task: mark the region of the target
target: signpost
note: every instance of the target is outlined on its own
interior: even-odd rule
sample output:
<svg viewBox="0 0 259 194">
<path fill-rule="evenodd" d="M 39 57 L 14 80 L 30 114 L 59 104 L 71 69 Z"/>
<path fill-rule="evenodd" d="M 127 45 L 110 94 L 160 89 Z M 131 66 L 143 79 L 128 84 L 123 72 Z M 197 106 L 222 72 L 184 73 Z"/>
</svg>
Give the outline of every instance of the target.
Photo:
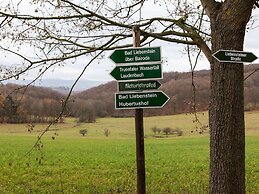
<svg viewBox="0 0 259 194">
<path fill-rule="evenodd" d="M 217 52 L 213 54 L 213 58 L 214 57 L 220 62 L 238 63 L 250 63 L 257 59 L 257 56 L 256 56 L 251 52 L 238 51 L 228 50 L 218 50 Z"/>
<path fill-rule="evenodd" d="M 110 74 L 117 80 L 140 80 L 155 79 L 162 78 L 162 71 L 161 64 L 156 64 L 150 65 L 140 65 L 122 66 L 116 66 L 112 71 Z"/>
<path fill-rule="evenodd" d="M 136 109 L 135 112 L 135 123 L 136 143 L 136 154 L 137 174 L 137 194 L 146 194 L 145 167 L 145 159 L 144 140 L 144 124 L 143 113 L 143 109 Z M 140 30 L 139 26 L 134 26 L 133 29 L 133 46 L 136 47 L 140 47 Z"/>
<path fill-rule="evenodd" d="M 151 90 L 160 89 L 158 88 L 162 85 L 158 82 L 159 81 L 153 80 L 149 81 L 139 81 L 123 82 L 118 82 L 118 90 L 121 91 L 136 91 Z"/>
<path fill-rule="evenodd" d="M 110 59 L 117 64 L 139 63 L 143 63 L 148 62 L 148 63 L 153 62 L 161 62 L 161 56 L 160 47 L 150 47 L 144 48 L 135 47 L 137 48 L 124 49 L 116 50 L 111 54 Z"/>
<path fill-rule="evenodd" d="M 160 91 L 152 91 L 148 92 L 144 92 L 124 93 L 116 93 L 115 96 L 115 108 L 118 109 L 127 109 L 146 108 L 160 108 L 164 106 L 167 102 L 169 99 L 169 98 L 164 92 Z"/>
<path fill-rule="evenodd" d="M 161 55 L 160 47 L 154 47 L 140 48 L 140 31 L 139 26 L 133 26 L 133 44 L 134 48 L 116 50 L 111 54 L 110 59 L 117 64 L 110 74 L 117 80 L 122 81 L 118 83 L 118 88 L 121 93 L 115 93 L 115 109 L 135 109 L 135 120 L 136 142 L 137 179 L 137 194 L 146 194 L 145 175 L 145 165 L 144 142 L 143 108 L 159 108 L 164 106 L 170 98 L 162 91 L 154 91 L 142 92 L 140 91 L 157 89 L 162 85 L 157 81 L 149 79 L 158 79 L 162 78 Z M 137 92 L 126 93 L 126 91 L 139 91 Z M 143 80 L 149 80 L 147 81 L 141 81 Z"/>
</svg>

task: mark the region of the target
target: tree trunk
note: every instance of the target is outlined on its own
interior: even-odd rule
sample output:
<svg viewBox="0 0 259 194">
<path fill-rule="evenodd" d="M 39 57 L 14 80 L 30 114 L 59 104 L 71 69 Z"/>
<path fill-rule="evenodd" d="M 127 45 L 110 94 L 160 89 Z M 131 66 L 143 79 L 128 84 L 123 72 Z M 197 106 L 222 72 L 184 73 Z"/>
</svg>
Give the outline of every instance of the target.
<svg viewBox="0 0 259 194">
<path fill-rule="evenodd" d="M 243 64 L 227 63 L 223 63 L 219 62 L 214 58 L 211 65 L 211 98 L 209 110 L 210 130 L 210 193 L 227 193 L 240 194 L 245 193 L 245 135 L 244 112 L 244 77 Z M 239 13 L 235 14 L 235 8 L 237 13 L 239 9 L 232 4 L 232 10 L 224 7 L 222 3 L 211 16 L 212 46 L 212 52 L 214 53 L 220 49 L 229 50 L 238 50 L 242 52 L 247 21 L 249 20 L 252 8 L 251 6 L 246 8 L 250 10 L 244 11 L 241 19 Z"/>
<path fill-rule="evenodd" d="M 245 140 L 244 125 L 243 80 L 243 64 L 228 64 L 215 62 L 212 68 L 211 83 L 211 100 L 209 112 L 210 126 L 210 193 L 227 193 L 240 194 L 245 193 Z"/>
</svg>

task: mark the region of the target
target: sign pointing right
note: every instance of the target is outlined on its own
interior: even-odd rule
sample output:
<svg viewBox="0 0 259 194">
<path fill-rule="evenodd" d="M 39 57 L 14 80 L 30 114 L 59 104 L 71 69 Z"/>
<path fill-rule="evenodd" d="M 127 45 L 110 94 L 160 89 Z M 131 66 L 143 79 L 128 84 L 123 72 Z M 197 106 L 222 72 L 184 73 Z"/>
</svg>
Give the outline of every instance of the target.
<svg viewBox="0 0 259 194">
<path fill-rule="evenodd" d="M 151 91 L 149 92 L 141 92 L 121 93 L 116 93 L 115 96 L 115 108 L 118 109 L 127 109 L 146 108 L 160 108 L 164 106 L 168 101 L 170 99 L 164 92 L 160 91 Z"/>
<path fill-rule="evenodd" d="M 238 63 L 246 63 L 244 62 L 250 63 L 257 59 L 257 56 L 256 56 L 251 52 L 238 51 L 228 50 L 219 50 L 213 54 L 213 57 L 217 59 L 220 62 Z"/>
</svg>

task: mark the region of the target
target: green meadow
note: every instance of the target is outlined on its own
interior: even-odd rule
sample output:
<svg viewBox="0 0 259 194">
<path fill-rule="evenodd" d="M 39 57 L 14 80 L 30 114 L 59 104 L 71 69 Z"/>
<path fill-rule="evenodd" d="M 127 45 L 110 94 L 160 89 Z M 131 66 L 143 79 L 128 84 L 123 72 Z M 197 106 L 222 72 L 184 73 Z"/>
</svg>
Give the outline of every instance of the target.
<svg viewBox="0 0 259 194">
<path fill-rule="evenodd" d="M 0 124 L 0 193 L 94 193 L 136 193 L 136 174 L 134 118 L 105 118 L 97 119 L 96 123 L 79 124 L 72 118 L 66 118 L 64 123 L 53 126 L 50 131 L 45 134 L 42 140 L 42 145 L 40 149 L 33 148 L 39 133 L 45 129 L 46 125 L 37 124 L 30 133 L 27 125 Z M 207 130 L 200 135 L 199 131 L 200 125 L 194 121 L 194 114 L 183 114 L 171 116 L 151 117 L 144 118 L 145 132 L 146 186 L 147 193 L 161 194 L 168 193 L 208 193 L 209 185 L 209 135 Z M 259 112 L 249 112 L 245 114 L 246 124 L 246 173 L 247 193 L 258 193 L 259 183 Z M 180 128 L 183 132 L 183 136 L 169 135 L 161 135 L 155 138 L 151 129 L 155 126 L 161 128 Z M 208 118 L 207 113 L 199 113 L 200 122 L 207 126 Z M 82 129 L 87 129 L 88 133 L 84 137 L 78 132 Z M 104 134 L 105 127 L 111 132 L 107 138 Z"/>
</svg>

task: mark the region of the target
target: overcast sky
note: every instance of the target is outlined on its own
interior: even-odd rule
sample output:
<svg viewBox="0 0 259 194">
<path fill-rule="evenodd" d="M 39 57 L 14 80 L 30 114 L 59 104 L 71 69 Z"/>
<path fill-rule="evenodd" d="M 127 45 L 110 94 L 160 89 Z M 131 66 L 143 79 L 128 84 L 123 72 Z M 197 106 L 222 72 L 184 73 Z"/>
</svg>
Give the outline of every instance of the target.
<svg viewBox="0 0 259 194">
<path fill-rule="evenodd" d="M 163 64 L 163 72 L 175 71 L 182 72 L 190 71 L 190 67 L 189 62 L 187 56 L 184 52 L 184 46 L 179 44 L 170 43 L 166 43 L 161 41 L 158 41 L 149 46 L 157 46 L 161 46 L 162 56 L 167 62 Z M 82 79 L 94 80 L 103 81 L 109 81 L 114 80 L 109 74 L 113 69 L 116 65 L 109 59 L 109 55 L 114 51 L 110 51 L 106 53 L 106 57 L 103 59 L 95 62 L 90 65 Z M 253 52 L 259 59 L 259 40 L 258 36 L 259 30 L 259 22 L 257 21 L 253 26 L 255 27 L 247 31 L 245 39 L 244 51 L 249 52 Z M 80 62 L 75 65 L 71 65 L 66 67 L 58 68 L 52 73 L 45 76 L 47 78 L 71 79 L 75 79 L 79 75 L 80 71 L 84 65 L 84 63 L 80 64 Z M 197 65 L 196 70 L 206 69 L 210 69 L 210 66 L 206 58 L 202 56 Z M 259 11 L 258 9 L 254 12 L 253 16 L 259 19 Z M 259 63 L 258 59 L 252 63 Z"/>
<path fill-rule="evenodd" d="M 184 46 L 179 44 L 169 43 L 164 42 L 160 41 L 156 41 L 151 44 L 152 47 L 157 46 L 161 46 L 162 56 L 165 61 L 166 61 L 163 65 L 163 72 L 176 71 L 181 72 L 190 71 L 190 67 L 188 59 L 186 54 L 184 54 Z M 112 51 L 108 51 L 110 52 L 106 52 L 104 59 L 93 62 L 88 68 L 82 78 L 83 79 L 99 81 L 109 81 L 114 80 L 109 74 L 113 69 L 116 65 L 109 59 L 109 55 L 111 55 Z M 89 59 L 85 58 L 85 59 L 78 60 L 75 64 L 69 64 L 63 67 L 56 67 L 43 76 L 43 79 L 57 79 L 72 80 L 77 78 L 83 68 L 87 63 Z M 248 52 L 252 52 L 259 57 L 259 40 L 258 36 L 259 28 L 259 22 L 257 21 L 253 26 L 255 27 L 249 30 L 246 35 L 245 45 L 244 50 Z M 206 59 L 202 56 L 197 65 L 196 70 L 209 69 L 209 64 Z M 161 10 L 156 6 L 151 13 L 158 15 Z M 259 9 L 254 10 L 253 16 L 259 20 Z M 5 57 L 7 58 L 2 58 L 2 62 L 10 62 L 11 58 Z M 30 79 L 30 75 L 26 75 L 26 79 Z M 254 63 L 259 62 L 258 58 Z M 150 10 L 147 12 L 150 14 Z"/>
</svg>

